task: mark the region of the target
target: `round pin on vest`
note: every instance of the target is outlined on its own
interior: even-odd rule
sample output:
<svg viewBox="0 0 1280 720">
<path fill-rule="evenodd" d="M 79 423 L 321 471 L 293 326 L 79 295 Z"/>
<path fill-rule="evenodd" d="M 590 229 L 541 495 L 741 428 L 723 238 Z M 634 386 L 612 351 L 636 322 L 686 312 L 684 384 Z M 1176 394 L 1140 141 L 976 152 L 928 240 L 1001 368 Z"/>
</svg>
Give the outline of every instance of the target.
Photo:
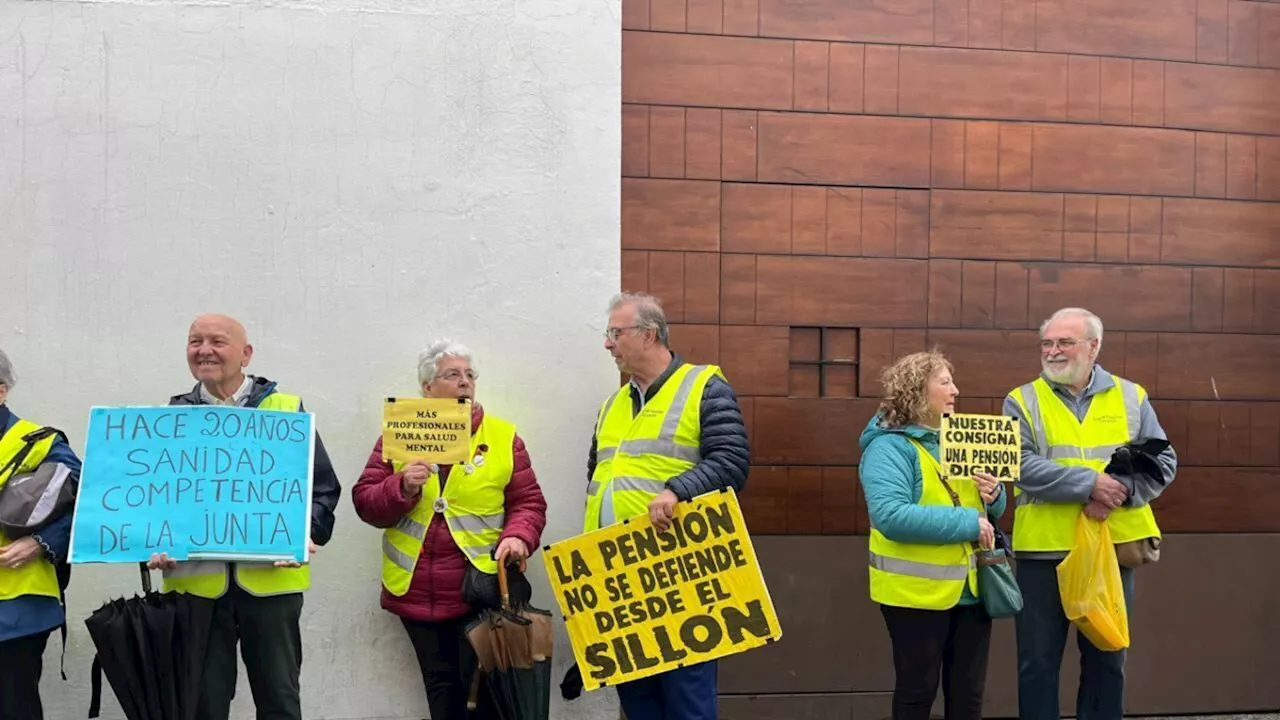
<svg viewBox="0 0 1280 720">
<path fill-rule="evenodd" d="M 433 508 L 436 513 L 444 514 L 448 507 L 448 502 L 445 498 L 441 497 L 435 500 L 433 504 Z"/>
</svg>

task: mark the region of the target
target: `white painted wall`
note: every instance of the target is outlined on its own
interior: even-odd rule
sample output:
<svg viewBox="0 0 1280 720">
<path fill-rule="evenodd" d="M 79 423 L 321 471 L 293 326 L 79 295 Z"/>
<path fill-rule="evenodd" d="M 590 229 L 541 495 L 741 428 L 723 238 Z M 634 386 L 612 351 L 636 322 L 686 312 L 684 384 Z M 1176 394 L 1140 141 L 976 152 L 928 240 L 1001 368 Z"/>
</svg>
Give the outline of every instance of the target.
<svg viewBox="0 0 1280 720">
<path fill-rule="evenodd" d="M 227 311 L 245 321 L 257 350 L 252 368 L 304 396 L 344 483 L 335 538 L 319 555 L 304 612 L 304 715 L 319 720 L 423 719 L 427 713 L 421 681 L 402 628 L 377 605 L 379 534 L 356 519 L 349 492 L 376 437 L 382 396 L 413 392 L 416 351 L 437 334 L 452 334 L 478 351 L 480 398 L 491 411 L 514 420 L 525 436 L 551 506 L 547 541 L 572 536 L 580 526 L 586 454 L 595 407 L 618 379 L 601 345 L 605 303 L 619 285 L 620 0 L 140 0 L 125 2 L 0 0 L 0 345 L 13 357 L 20 379 L 9 403 L 20 414 L 67 429 L 81 451 L 88 408 L 94 404 L 158 404 L 193 385 L 183 357 L 186 326 L 199 311 Z M 138 587 L 130 567 L 77 567 L 70 596 L 72 622 L 65 685 L 57 675 L 59 642 L 51 640 L 43 689 L 49 719 L 85 717 L 92 646 L 81 622 L 99 603 Z M 605 690 L 564 705 L 555 690 L 554 718 L 616 718 L 615 699 Z M 252 718 L 251 694 L 242 673 L 233 717 Z M 572 658 L 561 632 L 555 683 Z M 537 600 L 553 604 L 538 562 Z M 123 717 L 111 697 L 103 717 Z"/>
</svg>

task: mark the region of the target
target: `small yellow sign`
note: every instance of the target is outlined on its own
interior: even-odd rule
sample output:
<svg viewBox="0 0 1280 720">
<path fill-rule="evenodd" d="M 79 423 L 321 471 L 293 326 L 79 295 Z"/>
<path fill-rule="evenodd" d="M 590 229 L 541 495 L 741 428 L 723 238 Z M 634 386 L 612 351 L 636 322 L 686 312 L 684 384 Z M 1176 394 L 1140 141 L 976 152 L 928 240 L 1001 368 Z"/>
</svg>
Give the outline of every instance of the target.
<svg viewBox="0 0 1280 720">
<path fill-rule="evenodd" d="M 384 404 L 384 413 L 382 439 L 382 455 L 384 461 L 412 462 L 418 460 L 436 464 L 455 464 L 470 461 L 471 421 L 472 408 L 470 400 L 457 398 L 387 398 Z"/>
<path fill-rule="evenodd" d="M 566 625 L 585 689 L 592 690 L 743 652 L 781 638 L 782 631 L 766 586 L 734 491 L 710 493 L 677 505 L 673 525 L 666 533 L 659 532 L 645 515 L 547 546 L 543 555 L 554 594 L 566 618 Z"/>
<path fill-rule="evenodd" d="M 942 417 L 940 453 L 944 470 L 948 478 L 972 478 L 975 472 L 987 473 L 1002 481 L 1018 481 L 1020 474 L 1021 453 L 1020 430 L 1017 418 L 1000 415 L 968 414 L 949 414 Z"/>
</svg>

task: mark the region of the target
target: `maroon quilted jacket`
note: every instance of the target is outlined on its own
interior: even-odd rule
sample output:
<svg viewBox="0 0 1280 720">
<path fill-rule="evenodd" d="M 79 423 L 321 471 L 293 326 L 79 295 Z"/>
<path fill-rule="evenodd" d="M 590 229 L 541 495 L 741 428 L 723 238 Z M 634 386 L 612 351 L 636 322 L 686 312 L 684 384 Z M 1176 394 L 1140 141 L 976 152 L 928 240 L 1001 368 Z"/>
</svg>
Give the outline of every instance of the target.
<svg viewBox="0 0 1280 720">
<path fill-rule="evenodd" d="M 410 620 L 431 622 L 455 619 L 468 613 L 469 609 L 462 596 L 463 581 L 468 561 L 453 539 L 442 516 L 436 513 L 431 521 L 409 590 L 403 597 L 397 597 L 382 589 L 381 604 L 384 609 Z M 517 434 L 513 443 L 514 466 L 511 479 L 505 490 L 505 524 L 501 538 L 514 537 L 521 539 L 533 554 L 537 549 L 545 526 L 547 505 L 539 485 L 523 440 Z M 351 495 L 356 511 L 362 521 L 379 528 L 392 527 L 415 506 L 416 499 L 405 498 L 401 488 L 401 474 L 393 471 L 391 464 L 382 461 L 380 436 Z M 477 402 L 474 406 L 472 421 L 474 434 L 483 422 L 484 409 Z M 443 480 L 448 477 L 450 466 L 442 464 L 438 474 Z"/>
</svg>

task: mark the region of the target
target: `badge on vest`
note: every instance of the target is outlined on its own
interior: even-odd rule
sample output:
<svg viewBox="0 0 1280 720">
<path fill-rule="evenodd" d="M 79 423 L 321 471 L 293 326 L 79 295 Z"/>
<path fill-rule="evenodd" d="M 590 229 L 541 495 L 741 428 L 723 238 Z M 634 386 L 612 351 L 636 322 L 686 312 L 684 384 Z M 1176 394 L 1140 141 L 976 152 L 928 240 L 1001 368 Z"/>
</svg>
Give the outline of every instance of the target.
<svg viewBox="0 0 1280 720">
<path fill-rule="evenodd" d="M 438 497 L 433 504 L 433 511 L 439 514 L 443 514 L 448 508 L 448 501 L 443 497 Z"/>
</svg>

